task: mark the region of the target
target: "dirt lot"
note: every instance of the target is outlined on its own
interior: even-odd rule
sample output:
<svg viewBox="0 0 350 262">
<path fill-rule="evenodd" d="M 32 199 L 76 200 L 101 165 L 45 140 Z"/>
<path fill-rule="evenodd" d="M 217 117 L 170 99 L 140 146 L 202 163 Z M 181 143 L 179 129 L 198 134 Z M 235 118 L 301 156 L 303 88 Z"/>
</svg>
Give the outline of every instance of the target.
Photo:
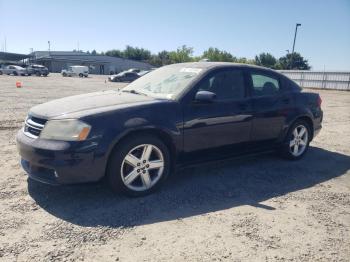
<svg viewBox="0 0 350 262">
<path fill-rule="evenodd" d="M 314 140 L 306 158 L 297 162 L 288 162 L 274 155 L 231 161 L 184 170 L 171 177 L 163 190 L 145 198 L 131 199 L 114 195 L 101 184 L 95 184 L 61 187 L 53 187 L 30 181 L 20 167 L 15 142 L 15 135 L 31 106 L 57 98 L 92 91 L 116 88 L 121 84 L 105 83 L 106 77 L 92 76 L 88 79 L 66 78 L 52 74 L 48 78 L 0 76 L 0 217 L 0 260 L 7 261 L 159 261 L 350 261 L 350 92 L 322 91 L 323 107 L 325 113 L 324 126 L 320 135 Z M 23 88 L 15 89 L 15 80 L 23 81 Z"/>
</svg>

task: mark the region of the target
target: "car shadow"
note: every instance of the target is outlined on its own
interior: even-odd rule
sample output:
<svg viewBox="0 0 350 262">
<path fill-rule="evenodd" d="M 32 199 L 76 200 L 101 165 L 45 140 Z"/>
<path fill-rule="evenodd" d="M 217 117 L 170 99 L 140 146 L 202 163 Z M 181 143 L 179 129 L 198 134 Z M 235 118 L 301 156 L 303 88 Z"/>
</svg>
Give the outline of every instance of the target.
<svg viewBox="0 0 350 262">
<path fill-rule="evenodd" d="M 345 174 L 350 168 L 350 156 L 314 147 L 310 147 L 308 154 L 300 161 L 287 161 L 272 155 L 264 155 L 242 159 L 225 161 L 194 168 L 189 168 L 178 172 L 168 180 L 161 191 L 142 198 L 130 198 L 114 195 L 106 186 L 101 183 L 70 186 L 60 186 L 56 187 L 43 184 L 28 179 L 28 190 L 31 197 L 44 209 L 51 214 L 66 221 L 79 225 L 92 227 L 96 226 L 125 227 L 185 218 L 244 205 L 249 205 L 268 210 L 272 212 L 276 208 L 260 203 L 266 200 L 310 187 Z"/>
</svg>

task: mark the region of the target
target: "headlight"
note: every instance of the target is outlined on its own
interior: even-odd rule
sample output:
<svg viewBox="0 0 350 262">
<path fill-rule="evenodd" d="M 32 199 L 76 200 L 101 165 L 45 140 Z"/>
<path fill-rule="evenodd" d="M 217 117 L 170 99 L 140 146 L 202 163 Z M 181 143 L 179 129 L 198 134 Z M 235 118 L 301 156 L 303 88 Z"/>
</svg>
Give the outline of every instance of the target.
<svg viewBox="0 0 350 262">
<path fill-rule="evenodd" d="M 43 129 L 40 134 L 40 138 L 47 139 L 59 140 L 70 141 L 81 141 L 86 139 L 90 131 L 91 126 L 79 120 L 73 119 L 67 120 L 49 120 L 45 125 Z"/>
</svg>

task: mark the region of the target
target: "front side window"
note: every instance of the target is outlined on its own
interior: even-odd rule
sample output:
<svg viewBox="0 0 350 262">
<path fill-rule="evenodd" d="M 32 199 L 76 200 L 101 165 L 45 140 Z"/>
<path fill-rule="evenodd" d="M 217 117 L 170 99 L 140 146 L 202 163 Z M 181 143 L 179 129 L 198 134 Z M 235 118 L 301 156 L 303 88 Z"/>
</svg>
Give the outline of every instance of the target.
<svg viewBox="0 0 350 262">
<path fill-rule="evenodd" d="M 200 82 L 198 91 L 209 91 L 215 93 L 217 100 L 235 100 L 244 98 L 245 94 L 244 77 L 242 70 L 226 70 L 215 73 L 211 76 L 207 77 Z"/>
<path fill-rule="evenodd" d="M 280 87 L 278 79 L 265 75 L 261 73 L 251 73 L 251 78 L 253 90 L 252 91 L 252 95 L 255 96 L 268 96 L 277 94 L 280 90 Z"/>
</svg>

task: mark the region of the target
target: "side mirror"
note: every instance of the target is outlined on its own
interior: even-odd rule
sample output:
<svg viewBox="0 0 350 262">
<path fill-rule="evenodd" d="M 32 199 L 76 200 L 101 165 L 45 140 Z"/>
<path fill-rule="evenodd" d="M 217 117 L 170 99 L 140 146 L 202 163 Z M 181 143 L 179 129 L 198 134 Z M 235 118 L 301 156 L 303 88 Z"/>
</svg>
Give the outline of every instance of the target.
<svg viewBox="0 0 350 262">
<path fill-rule="evenodd" d="M 216 97 L 216 94 L 212 92 L 208 91 L 198 91 L 195 96 L 195 101 L 198 102 L 206 103 L 210 103 L 214 101 Z"/>
</svg>

